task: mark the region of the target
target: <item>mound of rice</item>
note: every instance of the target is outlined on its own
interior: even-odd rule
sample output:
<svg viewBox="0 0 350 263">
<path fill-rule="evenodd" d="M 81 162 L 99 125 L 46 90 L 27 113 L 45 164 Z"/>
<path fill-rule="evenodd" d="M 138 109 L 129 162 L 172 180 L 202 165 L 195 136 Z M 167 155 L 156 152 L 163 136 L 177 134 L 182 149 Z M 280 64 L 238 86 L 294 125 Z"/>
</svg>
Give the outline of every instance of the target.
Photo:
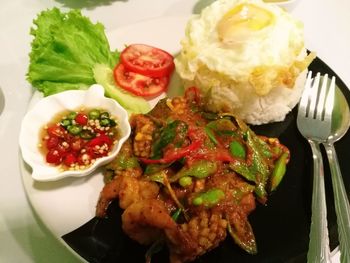
<svg viewBox="0 0 350 263">
<path fill-rule="evenodd" d="M 207 109 L 216 112 L 230 112 L 250 124 L 258 125 L 271 122 L 282 121 L 298 102 L 301 96 L 306 76 L 307 67 L 315 57 L 314 53 L 307 54 L 304 44 L 303 27 L 302 23 L 277 6 L 267 4 L 260 0 L 218 0 L 204 9 L 200 15 L 192 17 L 187 25 L 185 38 L 181 40 L 182 49 L 180 55 L 175 58 L 176 70 L 187 86 L 194 85 L 201 89 L 205 99 Z M 247 20 L 244 16 L 250 12 L 252 17 Z M 241 17 L 246 20 L 239 21 Z"/>
</svg>

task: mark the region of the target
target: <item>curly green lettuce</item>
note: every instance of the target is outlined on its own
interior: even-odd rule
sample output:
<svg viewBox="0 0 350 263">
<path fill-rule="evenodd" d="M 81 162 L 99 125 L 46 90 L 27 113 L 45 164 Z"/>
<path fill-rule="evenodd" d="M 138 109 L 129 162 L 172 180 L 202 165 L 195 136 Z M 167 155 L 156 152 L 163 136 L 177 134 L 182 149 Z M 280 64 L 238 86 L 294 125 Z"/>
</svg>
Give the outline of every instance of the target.
<svg viewBox="0 0 350 263">
<path fill-rule="evenodd" d="M 35 36 L 31 44 L 30 61 L 27 78 L 34 88 L 41 92 L 46 96 L 72 89 L 86 89 L 93 84 L 98 83 L 105 87 L 105 95 L 110 97 L 116 100 L 130 112 L 141 113 L 145 113 L 149 111 L 150 107 L 147 101 L 124 91 L 109 81 L 107 86 L 106 76 L 111 74 L 113 67 L 119 62 L 119 51 L 111 51 L 104 29 L 104 26 L 100 23 L 93 24 L 89 18 L 83 16 L 79 10 L 72 10 L 66 13 L 61 12 L 58 8 L 42 11 L 33 22 L 36 27 L 31 28 L 30 34 Z"/>
</svg>

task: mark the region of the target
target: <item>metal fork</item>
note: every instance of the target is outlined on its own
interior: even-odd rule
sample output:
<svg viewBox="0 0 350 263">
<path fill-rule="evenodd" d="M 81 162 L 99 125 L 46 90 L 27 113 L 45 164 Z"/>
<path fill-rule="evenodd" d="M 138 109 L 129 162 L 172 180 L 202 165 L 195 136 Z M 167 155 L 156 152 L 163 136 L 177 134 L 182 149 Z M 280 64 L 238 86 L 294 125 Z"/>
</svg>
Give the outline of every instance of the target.
<svg viewBox="0 0 350 263">
<path fill-rule="evenodd" d="M 322 263 L 331 262 L 330 255 L 328 230 L 327 225 L 327 213 L 324 182 L 324 171 L 322 157 L 319 145 L 326 141 L 331 131 L 331 118 L 334 100 L 333 98 L 335 82 L 335 79 L 333 78 L 330 85 L 327 85 L 328 75 L 324 76 L 321 83 L 321 77 L 319 72 L 313 80 L 311 70 L 308 74 L 303 94 L 299 104 L 297 120 L 297 125 L 300 132 L 307 140 L 311 146 L 313 157 L 313 182 L 312 205 L 312 210 L 309 247 L 307 258 L 308 262 L 313 263 L 317 262 Z M 328 89 L 331 91 L 327 93 Z"/>
</svg>

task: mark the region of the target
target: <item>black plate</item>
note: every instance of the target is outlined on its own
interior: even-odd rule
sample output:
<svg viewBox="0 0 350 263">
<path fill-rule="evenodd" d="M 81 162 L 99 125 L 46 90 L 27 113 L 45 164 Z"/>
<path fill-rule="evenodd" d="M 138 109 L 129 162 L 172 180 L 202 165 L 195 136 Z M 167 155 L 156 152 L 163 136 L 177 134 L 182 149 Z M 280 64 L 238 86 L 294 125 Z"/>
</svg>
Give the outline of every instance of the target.
<svg viewBox="0 0 350 263">
<path fill-rule="evenodd" d="M 229 237 L 217 248 L 200 258 L 195 262 L 213 262 L 217 263 L 232 262 L 257 262 L 261 263 L 306 262 L 306 255 L 308 247 L 311 212 L 312 180 L 313 165 L 311 151 L 307 143 L 298 131 L 296 125 L 296 108 L 286 118 L 284 122 L 252 127 L 259 134 L 278 138 L 291 150 L 291 161 L 284 179 L 276 192 L 270 196 L 267 206 L 258 205 L 257 209 L 251 214 L 250 219 L 258 243 L 258 254 L 254 256 L 249 255 L 235 245 Z M 144 262 L 144 255 L 146 248 L 129 239 L 121 230 L 121 212 L 116 201 L 109 207 L 107 220 L 94 218 L 82 226 L 62 237 L 76 252 L 88 261 L 101 263 L 114 262 Z M 328 213 L 328 224 L 331 249 L 335 248 L 338 244 L 337 229 L 330 175 L 328 164 L 325 161 L 325 178 Z M 350 165 L 347 158 L 350 154 L 350 133 L 348 132 L 335 146 L 337 151 L 345 185 L 350 187 Z M 334 72 L 322 61 L 316 58 L 310 66 L 310 70 L 336 76 Z M 350 104 L 350 92 L 342 81 L 337 77 L 337 84 L 345 96 Z M 151 262 L 169 262 L 166 249 L 155 257 Z"/>
</svg>

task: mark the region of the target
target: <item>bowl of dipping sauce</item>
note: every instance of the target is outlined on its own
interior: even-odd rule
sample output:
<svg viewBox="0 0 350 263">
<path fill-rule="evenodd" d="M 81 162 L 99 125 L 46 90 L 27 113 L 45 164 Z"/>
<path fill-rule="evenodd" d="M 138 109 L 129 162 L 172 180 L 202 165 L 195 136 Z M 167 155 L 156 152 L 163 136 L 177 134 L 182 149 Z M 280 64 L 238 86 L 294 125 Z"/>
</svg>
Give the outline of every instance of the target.
<svg viewBox="0 0 350 263">
<path fill-rule="evenodd" d="M 99 85 L 93 85 L 87 90 L 70 90 L 46 97 L 38 101 L 27 113 L 22 121 L 19 142 L 23 158 L 32 168 L 32 179 L 39 181 L 52 181 L 71 176 L 76 177 L 86 176 L 99 167 L 111 161 L 118 153 L 122 145 L 128 138 L 131 130 L 127 112 L 115 100 L 105 97 L 103 87 Z"/>
</svg>

